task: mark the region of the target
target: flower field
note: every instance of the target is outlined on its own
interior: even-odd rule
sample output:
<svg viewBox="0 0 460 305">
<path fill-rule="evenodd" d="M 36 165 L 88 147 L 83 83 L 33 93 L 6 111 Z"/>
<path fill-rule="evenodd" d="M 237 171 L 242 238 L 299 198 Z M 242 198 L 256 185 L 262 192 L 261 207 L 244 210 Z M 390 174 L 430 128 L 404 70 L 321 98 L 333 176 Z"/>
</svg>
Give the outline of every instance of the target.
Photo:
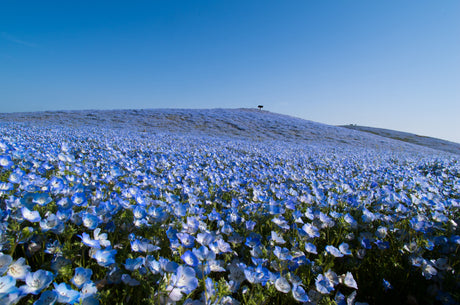
<svg viewBox="0 0 460 305">
<path fill-rule="evenodd" d="M 345 145 L 292 143 L 265 140 L 257 142 L 231 138 L 167 133 L 154 135 L 107 128 L 34 127 L 22 124 L 5 123 L 0 125 L 0 304 L 296 304 L 458 304 L 460 300 L 460 165 L 458 156 L 443 154 L 435 155 L 417 151 L 359 148 Z"/>
</svg>

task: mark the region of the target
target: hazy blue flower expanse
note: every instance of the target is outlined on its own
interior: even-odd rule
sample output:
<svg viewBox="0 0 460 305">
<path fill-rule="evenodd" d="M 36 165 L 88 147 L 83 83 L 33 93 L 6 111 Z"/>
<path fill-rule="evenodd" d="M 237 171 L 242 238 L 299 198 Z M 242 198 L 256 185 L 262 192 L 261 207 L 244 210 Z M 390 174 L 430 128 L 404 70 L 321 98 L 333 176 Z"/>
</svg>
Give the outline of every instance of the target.
<svg viewBox="0 0 460 305">
<path fill-rule="evenodd" d="M 459 304 L 460 288 L 460 165 L 458 156 L 390 142 L 359 147 L 338 141 L 301 142 L 264 139 L 254 140 L 233 137 L 173 132 L 155 133 L 115 128 L 111 125 L 69 127 L 64 125 L 3 122 L 0 128 L 0 304 L 292 304 L 399 304 L 413 301 L 422 304 Z"/>
</svg>

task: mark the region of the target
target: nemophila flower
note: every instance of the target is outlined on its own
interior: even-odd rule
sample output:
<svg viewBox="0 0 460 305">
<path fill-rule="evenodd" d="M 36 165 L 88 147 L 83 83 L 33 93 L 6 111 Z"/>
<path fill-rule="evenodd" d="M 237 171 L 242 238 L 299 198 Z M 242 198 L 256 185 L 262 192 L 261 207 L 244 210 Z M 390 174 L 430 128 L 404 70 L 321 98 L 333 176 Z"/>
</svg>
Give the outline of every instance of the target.
<svg viewBox="0 0 460 305">
<path fill-rule="evenodd" d="M 257 223 L 251 220 L 247 220 L 245 223 L 246 230 L 251 231 L 253 231 L 255 226 Z"/>
<path fill-rule="evenodd" d="M 279 217 L 274 217 L 272 220 L 272 222 L 279 226 L 282 229 L 288 230 L 290 227 L 288 223 L 283 216 L 277 216 Z"/>
<path fill-rule="evenodd" d="M 117 252 L 118 251 L 109 247 L 108 248 L 95 251 L 95 252 L 91 257 L 95 259 L 100 266 L 107 267 L 115 263 L 115 256 Z"/>
<path fill-rule="evenodd" d="M 390 282 L 385 279 L 383 279 L 382 283 L 383 281 L 383 285 L 384 289 L 386 291 L 393 289 L 393 288 Z"/>
<path fill-rule="evenodd" d="M 21 212 L 24 219 L 28 220 L 28 221 L 33 223 L 36 222 L 40 222 L 41 218 L 39 212 L 37 211 L 30 210 L 26 207 L 25 206 L 21 208 Z"/>
<path fill-rule="evenodd" d="M 334 287 L 330 280 L 325 276 L 323 274 L 319 274 L 316 279 L 315 282 L 316 289 L 319 293 L 324 294 L 328 294 L 334 291 Z"/>
<path fill-rule="evenodd" d="M 226 270 L 226 269 L 222 267 L 222 261 L 218 260 L 208 260 L 205 265 L 205 268 L 209 268 L 209 271 L 212 272 L 225 272 Z"/>
<path fill-rule="evenodd" d="M 344 255 L 340 250 L 335 247 L 331 245 L 329 245 L 325 247 L 326 252 L 336 257 L 343 257 Z"/>
<path fill-rule="evenodd" d="M 20 183 L 22 179 L 25 174 L 25 172 L 18 168 L 16 168 L 9 176 L 8 181 L 14 184 L 18 184 Z M 30 197 L 31 201 L 33 196 Z"/>
<path fill-rule="evenodd" d="M 292 291 L 292 295 L 295 300 L 299 302 L 309 302 L 310 300 L 307 293 L 306 293 L 304 289 L 300 284 L 294 283 L 293 282 Z"/>
<path fill-rule="evenodd" d="M 8 182 L 0 182 L 0 194 L 5 194 L 2 192 L 6 192 L 5 193 L 14 189 L 14 185 L 12 183 Z"/>
<path fill-rule="evenodd" d="M 59 283 L 61 284 L 54 283 L 54 291 L 57 293 L 58 297 L 57 302 L 60 303 L 73 304 L 77 302 L 80 297 L 80 293 L 79 292 L 72 289 L 71 289 L 70 285 L 69 285 L 65 283 Z"/>
<path fill-rule="evenodd" d="M 187 233 L 177 233 L 176 235 L 179 240 L 184 247 L 186 248 L 190 248 L 194 246 L 195 237 Z"/>
<path fill-rule="evenodd" d="M 18 288 L 16 286 L 16 279 L 9 275 L 4 276 L 0 277 L 0 298 L 4 297 L 6 295 L 11 294 L 17 292 Z"/>
<path fill-rule="evenodd" d="M 408 251 L 406 252 L 412 253 L 416 252 L 419 248 L 416 242 L 414 241 L 410 242 L 409 244 L 405 244 L 403 248 L 403 250 Z"/>
<path fill-rule="evenodd" d="M 144 266 L 145 258 L 143 257 L 138 257 L 133 259 L 127 258 L 124 265 L 126 270 L 133 271 L 139 269 L 143 264 Z"/>
<path fill-rule="evenodd" d="M 101 249 L 100 241 L 99 240 L 91 239 L 90 235 L 84 232 L 83 231 L 82 235 L 77 235 L 81 240 L 84 244 L 92 248 L 97 249 Z"/>
<path fill-rule="evenodd" d="M 213 280 L 212 278 L 206 278 L 205 282 L 206 292 L 204 295 L 204 299 L 209 300 L 210 300 L 216 296 L 217 285 Z"/>
<path fill-rule="evenodd" d="M 142 252 L 146 253 L 153 252 L 161 249 L 157 246 L 152 244 L 149 239 L 144 238 L 141 240 L 136 239 L 132 241 L 131 242 L 131 247 L 132 251 L 137 252 Z"/>
<path fill-rule="evenodd" d="M 321 223 L 321 227 L 324 228 L 333 227 L 335 224 L 335 222 L 326 214 L 322 212 L 320 212 L 319 215 L 319 220 Z"/>
<path fill-rule="evenodd" d="M 343 243 L 339 245 L 339 249 L 342 254 L 345 255 L 352 255 L 350 248 L 349 250 L 349 245 L 347 243 Z"/>
<path fill-rule="evenodd" d="M 387 236 L 388 232 L 388 229 L 385 227 L 381 226 L 377 228 L 376 235 L 379 239 L 383 239 Z"/>
<path fill-rule="evenodd" d="M 17 260 L 9 265 L 8 268 L 7 274 L 13 277 L 14 279 L 19 280 L 25 280 L 26 276 L 29 272 L 30 268 L 30 266 L 26 265 L 26 259 L 22 257 Z"/>
<path fill-rule="evenodd" d="M 195 267 L 197 266 L 199 262 L 198 258 L 192 251 L 188 250 L 181 256 L 181 258 L 186 264 L 190 266 Z"/>
<path fill-rule="evenodd" d="M 306 242 L 308 243 L 305 244 L 305 249 L 308 253 L 317 254 L 317 249 L 315 245 L 311 243 Z"/>
<path fill-rule="evenodd" d="M 213 239 L 215 239 L 213 235 L 207 232 L 202 232 L 204 233 L 198 233 L 196 239 L 197 242 L 203 246 L 207 246 L 215 240 Z"/>
<path fill-rule="evenodd" d="M 374 242 L 375 246 L 376 244 L 378 248 L 382 250 L 388 249 L 390 246 L 389 242 L 388 241 L 384 241 L 378 240 Z"/>
<path fill-rule="evenodd" d="M 58 254 L 62 252 L 62 246 L 59 242 L 58 240 L 54 240 L 56 241 L 46 243 L 44 252 L 48 254 Z"/>
<path fill-rule="evenodd" d="M 51 262 L 51 269 L 57 273 L 59 273 L 61 269 L 69 265 L 71 265 L 71 260 L 67 259 L 60 255 L 58 255 L 53 258 Z"/>
<path fill-rule="evenodd" d="M 80 300 L 81 304 L 82 305 L 98 305 L 100 304 L 99 301 L 95 295 L 88 295 L 86 296 L 81 296 Z"/>
<path fill-rule="evenodd" d="M 291 287 L 289 283 L 284 277 L 280 276 L 275 281 L 275 288 L 279 291 L 284 293 L 288 293 L 291 289 Z"/>
<path fill-rule="evenodd" d="M 60 199 L 59 199 L 56 204 L 62 210 L 67 210 L 71 208 L 72 207 L 72 203 L 69 198 L 65 197 Z"/>
<path fill-rule="evenodd" d="M 52 290 L 48 290 L 41 293 L 41 294 L 39 299 L 32 304 L 35 305 L 52 305 L 56 303 L 58 299 L 58 295 L 56 291 Z"/>
<path fill-rule="evenodd" d="M 160 262 L 157 261 L 153 255 L 147 255 L 144 262 L 144 266 L 150 270 L 153 274 L 158 274 L 163 272 L 163 269 L 161 267 L 161 266 Z"/>
<path fill-rule="evenodd" d="M 176 271 L 176 272 L 172 274 L 169 280 L 168 284 L 166 288 L 168 298 L 175 302 L 179 301 L 183 298 L 184 294 L 186 295 L 190 293 L 198 287 L 198 280 L 196 277 L 195 271 L 190 267 L 179 266 Z"/>
<path fill-rule="evenodd" d="M 4 254 L 0 252 L 0 275 L 3 275 L 8 269 L 13 260 L 13 259 L 10 255 Z"/>
<path fill-rule="evenodd" d="M 89 229 L 92 230 L 96 229 L 99 223 L 99 219 L 97 216 L 87 212 L 84 212 L 82 215 L 82 221 L 84 226 Z"/>
<path fill-rule="evenodd" d="M 87 201 L 86 197 L 84 193 L 78 192 L 80 193 L 74 193 L 76 194 L 72 195 L 71 200 L 73 204 L 73 205 L 78 206 L 86 205 Z"/>
<path fill-rule="evenodd" d="M 121 277 L 122 282 L 127 285 L 130 286 L 136 286 L 140 285 L 140 282 L 133 278 L 129 275 L 127 274 L 123 274 Z"/>
<path fill-rule="evenodd" d="M 164 271 L 170 273 L 176 272 L 179 266 L 176 262 L 168 260 L 168 259 L 161 257 L 160 256 L 159 260 L 161 267 L 163 270 Z"/>
<path fill-rule="evenodd" d="M 183 225 L 183 230 L 185 230 L 185 232 L 190 234 L 194 234 L 196 233 L 198 229 L 200 224 L 198 219 L 196 217 L 192 216 L 189 216 L 188 215 L 186 224 Z"/>
<path fill-rule="evenodd" d="M 284 244 L 286 242 L 281 235 L 280 235 L 275 231 L 271 231 L 271 240 L 277 244 Z"/>
<path fill-rule="evenodd" d="M 35 194 L 34 195 L 33 202 L 41 206 L 45 206 L 46 205 L 52 201 L 52 198 L 48 195 L 50 194 L 44 193 L 37 193 Z"/>
<path fill-rule="evenodd" d="M 282 248 L 278 246 L 275 246 L 275 248 L 273 252 L 278 259 L 282 261 L 289 260 L 293 259 L 290 253 L 289 249 L 288 249 L 284 247 Z"/>
<path fill-rule="evenodd" d="M 230 244 L 226 242 L 222 239 L 218 239 L 218 240 L 210 245 L 211 248 L 216 254 L 221 253 L 225 253 L 232 252 L 232 249 Z M 216 246 L 217 244 L 217 248 Z"/>
<path fill-rule="evenodd" d="M 458 235 L 454 235 L 450 237 L 450 241 L 455 244 L 460 245 L 460 236 Z"/>
<path fill-rule="evenodd" d="M 345 273 L 347 274 L 341 276 L 340 279 L 340 283 L 346 286 L 351 288 L 358 289 L 357 284 L 353 276 L 350 272 Z"/>
<path fill-rule="evenodd" d="M 138 219 L 142 219 L 146 216 L 146 212 L 145 208 L 138 205 L 133 209 L 133 214 L 134 218 Z"/>
<path fill-rule="evenodd" d="M 26 276 L 25 281 L 25 285 L 19 287 L 22 293 L 27 294 L 31 294 L 36 295 L 46 288 L 50 285 L 54 278 L 53 274 L 49 271 L 43 270 L 41 269 L 35 272 L 29 272 Z"/>
<path fill-rule="evenodd" d="M 120 284 L 121 282 L 121 277 L 123 273 L 121 269 L 115 265 L 111 267 L 110 268 L 110 269 L 106 276 L 108 284 Z M 82 289 L 85 288 L 85 285 L 84 285 Z"/>
<path fill-rule="evenodd" d="M 220 232 L 222 232 L 222 234 L 229 235 L 234 231 L 231 225 L 230 224 L 225 222 L 221 228 L 220 227 Z"/>
<path fill-rule="evenodd" d="M 216 257 L 216 255 L 214 251 L 210 251 L 208 247 L 204 246 L 199 247 L 201 248 L 193 248 L 192 251 L 195 256 L 201 261 L 205 261 L 214 260 Z"/>
<path fill-rule="evenodd" d="M 361 241 L 361 246 L 365 249 L 372 249 L 372 247 L 371 240 L 370 240 L 366 238 L 362 238 Z"/>
<path fill-rule="evenodd" d="M 14 164 L 10 156 L 6 155 L 1 155 L 0 158 L 0 166 L 1 166 L 6 169 L 10 169 Z"/>
<path fill-rule="evenodd" d="M 91 281 L 86 281 L 82 286 L 80 291 L 82 299 L 83 298 L 85 298 L 91 295 L 96 295 L 98 292 L 98 290 L 95 283 Z"/>
<path fill-rule="evenodd" d="M 103 247 L 107 247 L 111 245 L 110 239 L 109 241 L 107 238 L 107 233 L 101 233 L 100 234 L 101 230 L 100 228 L 96 228 L 93 232 L 94 240 L 100 241 L 99 242 L 100 246 Z"/>
<path fill-rule="evenodd" d="M 306 232 L 309 238 L 315 238 L 320 236 L 319 230 L 313 225 L 309 223 L 307 223 L 302 226 L 302 230 Z"/>
<path fill-rule="evenodd" d="M 40 227 L 43 232 L 50 231 L 57 234 L 61 234 L 64 230 L 65 228 L 64 223 L 59 220 L 56 216 L 55 214 L 51 213 L 45 218 L 42 218 L 41 222 L 40 220 Z"/>
<path fill-rule="evenodd" d="M 87 269 L 82 267 L 78 267 L 76 268 L 75 269 L 75 273 L 71 280 L 71 281 L 77 288 L 81 288 L 85 283 L 90 282 L 90 279 L 93 273 L 94 272 L 90 269 Z"/>
<path fill-rule="evenodd" d="M 367 209 L 365 208 L 361 211 L 363 212 L 362 216 L 362 220 L 364 223 L 368 223 L 373 222 L 376 218 L 375 214 L 374 214 Z"/>
<path fill-rule="evenodd" d="M 437 271 L 436 269 L 431 262 L 425 260 L 421 267 L 423 276 L 427 279 L 431 279 L 433 276 L 437 275 Z"/>
</svg>

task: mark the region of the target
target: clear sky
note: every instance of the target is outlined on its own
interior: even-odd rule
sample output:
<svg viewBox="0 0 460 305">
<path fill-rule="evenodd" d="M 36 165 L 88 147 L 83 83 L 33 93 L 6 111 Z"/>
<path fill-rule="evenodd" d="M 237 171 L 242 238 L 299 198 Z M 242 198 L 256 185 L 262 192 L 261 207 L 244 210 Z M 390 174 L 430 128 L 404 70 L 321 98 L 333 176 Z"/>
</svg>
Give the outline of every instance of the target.
<svg viewBox="0 0 460 305">
<path fill-rule="evenodd" d="M 400 130 L 460 142 L 460 0 L 393 0 L 371 1 L 343 0 L 261 1 L 241 0 L 177 1 L 171 0 L 153 1 L 23 1 L 3 0 L 0 4 L 0 112 L 90 109 L 156 108 L 222 108 L 255 107 L 260 103 L 267 110 L 334 125 L 351 123 Z"/>
</svg>

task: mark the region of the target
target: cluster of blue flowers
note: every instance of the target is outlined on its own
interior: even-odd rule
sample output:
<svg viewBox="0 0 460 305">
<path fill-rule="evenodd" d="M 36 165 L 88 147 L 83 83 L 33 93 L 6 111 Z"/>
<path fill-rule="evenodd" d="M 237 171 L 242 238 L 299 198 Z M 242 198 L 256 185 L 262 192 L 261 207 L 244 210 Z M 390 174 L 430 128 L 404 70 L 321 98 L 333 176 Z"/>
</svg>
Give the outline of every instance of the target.
<svg viewBox="0 0 460 305">
<path fill-rule="evenodd" d="M 153 304 L 255 304 L 264 302 L 357 304 L 413 296 L 449 304 L 458 304 L 460 287 L 460 166 L 459 159 L 448 155 L 429 156 L 416 153 L 317 145 L 298 145 L 267 141 L 252 143 L 241 140 L 168 134 L 150 135 L 112 129 L 35 127 L 16 124 L 2 124 L 0 144 L 0 304 L 15 304 L 21 301 L 36 304 L 95 304 L 111 302 Z"/>
</svg>

